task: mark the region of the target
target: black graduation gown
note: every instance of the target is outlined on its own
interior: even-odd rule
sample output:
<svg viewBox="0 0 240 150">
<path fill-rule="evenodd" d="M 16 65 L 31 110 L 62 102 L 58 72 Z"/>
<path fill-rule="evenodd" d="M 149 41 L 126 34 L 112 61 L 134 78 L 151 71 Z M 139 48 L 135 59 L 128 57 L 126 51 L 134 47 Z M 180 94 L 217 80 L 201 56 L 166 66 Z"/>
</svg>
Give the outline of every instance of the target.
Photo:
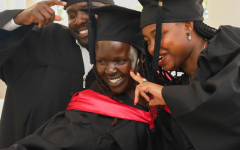
<svg viewBox="0 0 240 150">
<path fill-rule="evenodd" d="M 155 121 L 155 124 L 159 135 L 161 136 L 162 150 L 195 150 L 195 149 L 192 144 L 189 140 L 185 133 L 183 131 L 181 127 L 175 119 L 169 112 L 164 109 L 160 107 L 158 107 L 157 117 Z M 183 85 L 187 85 L 190 84 L 189 80 L 189 76 L 185 74 L 183 74 L 180 81 L 179 80 L 179 84 Z"/>
<path fill-rule="evenodd" d="M 67 27 L 58 24 L 52 23 L 40 29 L 35 25 L 23 26 L 13 31 L 7 31 L 0 29 L 0 78 L 7 84 L 7 89 L 0 125 L 0 148 L 6 148 L 28 135 L 31 134 L 45 122 L 58 112 L 65 110 L 73 94 L 79 91 L 83 90 L 83 82 L 84 68 L 82 56 L 80 49 Z M 20 12 L 22 10 L 13 10 L 11 11 L 4 11 L 0 13 L 0 28 L 4 25 Z M 92 70 L 87 77 L 86 82 L 86 87 L 89 87 L 95 80 L 95 76 Z"/>
<path fill-rule="evenodd" d="M 149 124 L 144 123 L 135 121 L 126 120 L 118 119 L 117 123 L 112 127 L 113 117 L 105 116 L 94 113 L 86 112 L 78 110 L 69 110 L 64 112 L 60 112 L 48 121 L 43 125 L 33 134 L 23 139 L 12 146 L 8 149 L 3 149 L 6 150 L 14 149 L 21 150 L 33 150 L 37 149 L 52 150 L 58 150 L 62 149 L 69 150 L 77 150 L 81 149 L 88 150 L 155 150 L 160 149 L 159 146 L 160 146 L 159 139 L 157 134 L 151 132 Z M 142 106 L 138 104 L 136 105 L 133 104 L 133 100 L 126 95 L 127 94 L 122 94 L 121 97 L 123 103 L 144 111 L 148 111 L 148 108 Z M 94 84 L 91 89 L 97 92 L 98 91 Z"/>
<path fill-rule="evenodd" d="M 162 93 L 163 97 L 172 113 L 173 117 L 193 146 L 197 150 L 240 150 L 240 69 L 240 29 L 235 27 L 227 26 L 220 26 L 219 33 L 210 40 L 208 47 L 201 52 L 198 59 L 198 66 L 195 72 L 192 84 L 186 85 L 164 87 Z"/>
</svg>

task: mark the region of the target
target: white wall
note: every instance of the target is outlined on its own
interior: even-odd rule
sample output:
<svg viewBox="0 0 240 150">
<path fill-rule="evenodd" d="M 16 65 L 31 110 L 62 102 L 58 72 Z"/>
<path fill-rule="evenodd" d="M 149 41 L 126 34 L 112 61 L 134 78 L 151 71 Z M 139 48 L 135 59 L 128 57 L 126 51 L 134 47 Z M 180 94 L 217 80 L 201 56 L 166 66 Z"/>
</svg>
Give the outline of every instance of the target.
<svg viewBox="0 0 240 150">
<path fill-rule="evenodd" d="M 4 10 L 5 8 L 4 4 L 4 0 L 0 0 L 0 12 Z"/>
<path fill-rule="evenodd" d="M 5 9 L 22 9 L 26 8 L 26 1 L 24 0 L 4 0 L 4 5 Z"/>
<path fill-rule="evenodd" d="M 240 27 L 240 1 L 238 0 L 208 0 L 208 7 L 209 13 L 208 24 L 213 27 L 217 28 L 221 25 L 230 25 Z"/>
</svg>

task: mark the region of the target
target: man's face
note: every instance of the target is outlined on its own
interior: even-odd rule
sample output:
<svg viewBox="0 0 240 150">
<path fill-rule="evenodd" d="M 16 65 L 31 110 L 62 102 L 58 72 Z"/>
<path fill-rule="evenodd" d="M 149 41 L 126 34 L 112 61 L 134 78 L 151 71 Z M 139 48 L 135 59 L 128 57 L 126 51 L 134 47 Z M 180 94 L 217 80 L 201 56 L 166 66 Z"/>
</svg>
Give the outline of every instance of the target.
<svg viewBox="0 0 240 150">
<path fill-rule="evenodd" d="M 71 4 L 73 5 L 68 6 L 66 10 L 68 15 L 68 22 L 70 30 L 75 39 L 77 39 L 79 42 L 83 47 L 87 47 L 88 41 L 88 23 L 89 17 L 87 13 L 79 10 L 79 8 L 88 8 L 87 2 L 78 2 L 80 3 Z M 105 4 L 98 2 L 92 2 L 93 6 L 94 7 L 105 6 Z"/>
</svg>

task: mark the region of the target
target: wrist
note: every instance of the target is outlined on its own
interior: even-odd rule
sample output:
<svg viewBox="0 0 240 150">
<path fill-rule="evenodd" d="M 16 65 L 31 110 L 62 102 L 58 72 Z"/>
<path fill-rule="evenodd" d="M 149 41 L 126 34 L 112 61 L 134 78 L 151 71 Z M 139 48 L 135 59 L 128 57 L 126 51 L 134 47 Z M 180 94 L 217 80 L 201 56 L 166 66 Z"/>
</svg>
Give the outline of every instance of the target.
<svg viewBox="0 0 240 150">
<path fill-rule="evenodd" d="M 21 18 L 21 13 L 19 14 L 13 18 L 14 23 L 17 25 L 24 25 L 22 22 L 22 18 L 21 20 L 22 16 Z"/>
<path fill-rule="evenodd" d="M 20 21 L 19 22 L 18 17 L 14 17 L 16 18 L 13 18 L 14 23 L 18 25 L 22 25 Z"/>
</svg>

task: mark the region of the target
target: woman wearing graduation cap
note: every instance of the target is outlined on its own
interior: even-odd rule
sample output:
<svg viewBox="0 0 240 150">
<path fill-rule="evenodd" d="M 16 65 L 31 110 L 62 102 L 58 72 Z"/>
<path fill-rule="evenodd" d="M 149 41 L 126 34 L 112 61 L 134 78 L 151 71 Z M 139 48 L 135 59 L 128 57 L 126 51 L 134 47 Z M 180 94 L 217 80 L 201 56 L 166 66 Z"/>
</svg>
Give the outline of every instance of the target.
<svg viewBox="0 0 240 150">
<path fill-rule="evenodd" d="M 140 12 L 116 6 L 105 6 L 93 9 L 93 12 L 97 14 L 98 18 L 96 40 L 96 47 L 95 51 L 90 51 L 91 61 L 94 65 L 94 69 L 97 79 L 90 89 L 77 93 L 73 96 L 71 101 L 68 106 L 67 111 L 61 112 L 56 115 L 43 125 L 32 135 L 25 138 L 13 145 L 10 149 L 27 150 L 43 149 L 46 150 L 61 150 L 59 149 L 72 150 L 81 149 L 90 150 L 158 150 L 160 145 L 158 135 L 150 130 L 153 126 L 153 120 L 146 104 L 142 97 L 140 104 L 134 105 L 133 102 L 135 89 L 137 82 L 132 79 L 129 73 L 130 70 L 137 71 L 142 61 L 138 60 L 141 55 L 143 41 L 143 37 L 139 27 L 140 19 Z"/>
<path fill-rule="evenodd" d="M 144 37 L 148 45 L 148 51 L 153 57 L 153 62 L 152 66 L 154 71 L 161 70 L 169 71 L 180 68 L 185 72 L 179 84 L 183 85 L 163 86 L 146 81 L 138 75 L 131 74 L 134 79 L 140 83 L 136 89 L 135 102 L 139 101 L 137 96 L 142 95 L 148 100 L 150 105 L 167 105 L 167 107 L 161 107 L 171 111 L 168 112 L 172 114 L 171 132 L 175 135 L 175 139 L 186 149 L 207 150 L 237 150 L 240 146 L 240 88 L 240 78 L 239 74 L 240 62 L 240 29 L 232 26 L 222 26 L 217 30 L 208 26 L 202 22 L 204 10 L 202 6 L 202 0 L 139 0 L 143 6 L 143 10 L 141 16 L 141 26 Z M 150 100 L 146 93 L 152 94 L 154 98 Z"/>
</svg>

